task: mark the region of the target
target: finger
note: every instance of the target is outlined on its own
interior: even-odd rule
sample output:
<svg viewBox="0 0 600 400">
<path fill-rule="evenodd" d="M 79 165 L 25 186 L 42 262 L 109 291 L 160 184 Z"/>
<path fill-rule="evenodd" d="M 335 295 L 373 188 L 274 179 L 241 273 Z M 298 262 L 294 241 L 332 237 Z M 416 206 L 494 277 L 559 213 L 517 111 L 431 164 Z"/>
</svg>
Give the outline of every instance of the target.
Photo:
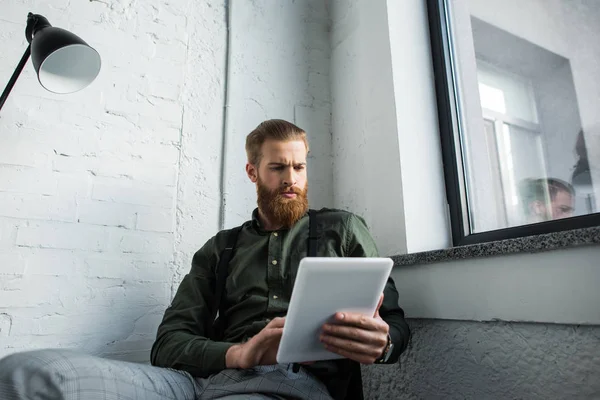
<svg viewBox="0 0 600 400">
<path fill-rule="evenodd" d="M 337 337 L 337 338 L 350 340 L 366 344 L 370 344 L 383 347 L 387 344 L 387 329 L 382 328 L 380 331 L 365 330 L 351 326 L 335 325 L 326 324 L 323 328 L 323 335 Z"/>
<path fill-rule="evenodd" d="M 339 347 L 332 344 L 324 344 L 325 348 L 329 351 L 340 355 L 344 357 L 358 362 L 364 364 L 373 364 L 379 355 L 374 352 L 362 353 L 349 350 L 345 347 Z"/>
<path fill-rule="evenodd" d="M 376 308 L 374 315 L 375 318 L 378 318 L 379 316 L 379 310 L 382 305 L 384 298 L 384 294 L 383 292 L 380 296 L 379 302 Z"/>
<path fill-rule="evenodd" d="M 266 328 L 280 328 L 284 326 L 285 321 L 285 317 L 279 317 L 272 319 L 266 326 Z"/>
<path fill-rule="evenodd" d="M 323 344 L 347 351 L 347 352 L 359 354 L 365 354 L 371 356 L 379 356 L 382 352 L 385 345 L 381 345 L 375 344 L 358 342 L 353 340 L 346 339 L 328 335 L 321 335 L 320 340 Z"/>
<path fill-rule="evenodd" d="M 277 328 L 264 329 L 256 336 L 262 341 L 264 341 L 276 339 L 280 340 L 283 332 L 283 328 L 279 328 L 275 327 Z"/>
<path fill-rule="evenodd" d="M 364 314 L 359 313 L 343 312 L 339 312 L 334 315 L 334 320 L 336 324 L 356 327 L 362 329 L 376 331 L 380 331 L 384 330 L 387 325 L 380 318 L 376 318 L 368 316 Z"/>
</svg>

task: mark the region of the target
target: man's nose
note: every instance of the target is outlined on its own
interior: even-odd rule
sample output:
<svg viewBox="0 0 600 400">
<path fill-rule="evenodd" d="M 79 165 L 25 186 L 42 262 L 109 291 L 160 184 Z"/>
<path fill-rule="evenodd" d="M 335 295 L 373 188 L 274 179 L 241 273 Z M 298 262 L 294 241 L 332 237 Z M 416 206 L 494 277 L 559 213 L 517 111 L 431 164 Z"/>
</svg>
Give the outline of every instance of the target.
<svg viewBox="0 0 600 400">
<path fill-rule="evenodd" d="M 283 185 L 286 186 L 292 186 L 296 184 L 296 179 L 294 171 L 292 168 L 286 169 L 286 172 L 284 173 L 283 180 Z"/>
</svg>

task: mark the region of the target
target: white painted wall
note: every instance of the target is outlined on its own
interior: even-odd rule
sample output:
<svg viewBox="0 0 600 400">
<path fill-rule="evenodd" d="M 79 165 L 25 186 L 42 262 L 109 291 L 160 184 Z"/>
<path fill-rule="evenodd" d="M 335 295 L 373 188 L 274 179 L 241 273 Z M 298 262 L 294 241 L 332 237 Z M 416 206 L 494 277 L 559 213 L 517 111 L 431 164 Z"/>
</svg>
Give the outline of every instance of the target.
<svg viewBox="0 0 600 400">
<path fill-rule="evenodd" d="M 600 247 L 596 245 L 556 250 L 538 253 L 525 253 L 491 257 L 449 261 L 395 268 L 392 273 L 400 295 L 400 303 L 410 318 L 488 321 L 494 320 L 551 323 L 600 325 L 600 291 L 596 290 L 600 282 L 600 270 L 598 266 Z"/>
<path fill-rule="evenodd" d="M 433 80 L 433 69 L 426 7 L 424 2 L 387 0 L 388 18 L 392 60 L 394 96 L 396 104 L 397 130 L 399 142 L 407 249 L 410 253 L 451 247 L 451 241 L 443 170 L 435 88 L 432 84 Z"/>
<path fill-rule="evenodd" d="M 256 189 L 245 173 L 246 154 L 244 148 L 246 136 L 263 120 L 274 118 L 286 119 L 296 124 L 307 132 L 311 150 L 308 162 L 309 188 L 309 202 L 311 208 L 333 207 L 331 151 L 331 104 L 329 88 L 329 20 L 327 2 L 319 0 L 279 1 L 262 0 L 252 2 L 234 1 L 231 14 L 232 56 L 230 60 L 229 103 L 228 111 L 230 116 L 227 129 L 227 140 L 225 200 L 226 204 L 225 227 L 231 227 L 246 221 L 256 205 Z"/>
<path fill-rule="evenodd" d="M 334 199 L 336 207 L 348 209 L 365 217 L 382 255 L 400 254 L 448 247 L 450 243 L 446 214 L 445 198 L 433 85 L 425 2 L 410 2 L 349 0 L 332 2 L 332 42 L 331 71 L 334 168 Z"/>
<path fill-rule="evenodd" d="M 100 52 L 103 64 L 99 78 L 82 92 L 58 97 L 42 89 L 29 62 L 0 115 L 0 357 L 14 351 L 44 347 L 76 347 L 91 353 L 133 360 L 146 360 L 157 326 L 183 275 L 188 271 L 193 253 L 219 229 L 220 187 L 226 47 L 225 2 L 221 0 L 170 2 L 151 0 L 143 2 L 81 2 L 35 0 L 27 3 L 3 2 L 0 22 L 3 56 L 0 60 L 0 82 L 7 82 L 26 46 L 24 31 L 28 11 L 44 14 L 53 25 L 72 30 Z M 246 220 L 255 200 L 250 183 L 236 183 L 246 160 L 237 158 L 243 151 L 245 135 L 264 118 L 289 118 L 308 130 L 314 150 L 309 164 L 313 184 L 311 201 L 315 206 L 332 205 L 329 117 L 327 11 L 320 1 L 304 2 L 282 1 L 274 8 L 266 1 L 233 2 L 232 63 L 227 160 L 229 201 L 226 216 L 240 215 L 240 220 L 226 219 L 229 225 Z M 272 42 L 258 46 L 262 38 Z"/>
<path fill-rule="evenodd" d="M 402 180 L 394 95 L 389 34 L 387 27 L 387 11 L 385 1 L 372 2 L 357 0 L 332 2 L 331 68 L 333 146 L 334 202 L 336 207 L 353 211 L 366 219 L 381 254 L 399 254 L 408 252 L 404 229 L 404 211 L 402 191 Z"/>
</svg>

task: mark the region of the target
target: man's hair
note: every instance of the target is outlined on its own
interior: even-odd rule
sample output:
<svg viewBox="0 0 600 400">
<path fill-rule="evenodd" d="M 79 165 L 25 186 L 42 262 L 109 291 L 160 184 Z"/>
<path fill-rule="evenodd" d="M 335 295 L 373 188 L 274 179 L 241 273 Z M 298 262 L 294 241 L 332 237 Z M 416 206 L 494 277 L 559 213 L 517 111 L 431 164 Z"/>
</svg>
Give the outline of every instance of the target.
<svg viewBox="0 0 600 400">
<path fill-rule="evenodd" d="M 305 131 L 293 124 L 284 120 L 276 119 L 272 119 L 263 122 L 256 127 L 247 137 L 245 147 L 249 164 L 258 165 L 262 157 L 261 149 L 264 142 L 269 139 L 280 141 L 300 140 L 304 141 L 307 151 L 309 150 L 308 142 Z"/>
<path fill-rule="evenodd" d="M 554 199 L 558 193 L 563 191 L 568 193 L 572 196 L 575 197 L 575 190 L 573 186 L 567 182 L 556 178 L 541 178 L 537 179 L 526 179 L 521 182 L 519 186 L 519 192 L 523 207 L 526 214 L 530 213 L 529 205 L 535 201 L 540 201 L 546 204 Z"/>
</svg>

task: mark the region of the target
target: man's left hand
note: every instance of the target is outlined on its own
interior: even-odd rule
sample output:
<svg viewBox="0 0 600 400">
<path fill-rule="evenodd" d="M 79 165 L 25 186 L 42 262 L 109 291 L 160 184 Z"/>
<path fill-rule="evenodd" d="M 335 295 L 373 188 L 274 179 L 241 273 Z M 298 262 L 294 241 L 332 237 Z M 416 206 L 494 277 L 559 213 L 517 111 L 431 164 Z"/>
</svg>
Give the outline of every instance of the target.
<svg viewBox="0 0 600 400">
<path fill-rule="evenodd" d="M 333 323 L 324 324 L 322 333 L 320 337 L 321 342 L 325 345 L 326 349 L 342 356 L 364 364 L 372 364 L 381 356 L 386 347 L 389 328 L 388 324 L 379 316 L 379 309 L 383 301 L 383 294 L 382 294 L 373 317 L 358 313 L 341 312 L 336 313 L 334 317 Z"/>
</svg>

